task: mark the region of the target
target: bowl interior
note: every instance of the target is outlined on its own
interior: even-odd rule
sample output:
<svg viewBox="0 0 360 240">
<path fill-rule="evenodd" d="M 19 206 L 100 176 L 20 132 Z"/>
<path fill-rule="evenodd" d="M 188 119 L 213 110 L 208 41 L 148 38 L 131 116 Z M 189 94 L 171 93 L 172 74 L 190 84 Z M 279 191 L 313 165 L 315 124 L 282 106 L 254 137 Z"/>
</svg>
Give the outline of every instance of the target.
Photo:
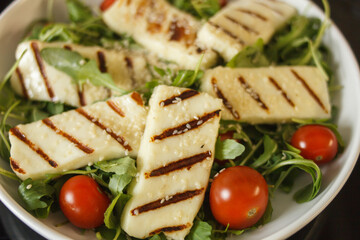
<svg viewBox="0 0 360 240">
<path fill-rule="evenodd" d="M 320 195 L 309 203 L 298 204 L 292 200 L 292 194 L 277 192 L 272 200 L 274 210 L 272 221 L 261 228 L 246 233 L 239 237 L 231 237 L 231 239 L 282 239 L 288 237 L 303 227 L 319 214 L 334 198 L 348 178 L 356 162 L 360 147 L 360 108 L 356 103 L 360 103 L 360 77 L 357 62 L 348 44 L 339 30 L 334 24 L 327 30 L 324 40 L 325 44 L 331 49 L 333 57 L 333 67 L 337 79 L 343 88 L 334 95 L 333 99 L 340 112 L 337 119 L 339 130 L 343 137 L 346 145 L 345 151 L 334 161 L 327 165 L 322 167 L 323 177 L 323 182 Z M 44 0 L 33 1 L 17 0 L 0 16 L 0 77 L 4 76 L 15 60 L 14 53 L 17 45 L 24 36 L 27 28 L 33 21 L 46 17 L 46 10 L 48 1 Z M 49 239 L 62 239 L 66 238 L 85 239 L 97 239 L 91 231 L 84 232 L 68 224 L 57 227 L 55 226 L 65 221 L 64 216 L 60 213 L 51 214 L 49 218 L 42 220 L 37 219 L 23 209 L 17 191 L 18 182 L 0 176 L 0 199 L 14 214 L 38 233 Z M 324 17 L 320 9 L 308 0 L 293 1 L 289 0 L 284 1 L 298 8 L 300 13 L 311 16 Z M 54 0 L 54 16 L 57 21 L 66 19 L 65 5 L 63 0 Z M 303 176 L 297 182 L 297 188 L 311 181 L 307 176 Z M 87 0 L 86 2 L 94 6 L 98 6 L 101 0 Z M 10 170 L 9 164 L 1 159 L 0 164 L 3 168 Z"/>
</svg>

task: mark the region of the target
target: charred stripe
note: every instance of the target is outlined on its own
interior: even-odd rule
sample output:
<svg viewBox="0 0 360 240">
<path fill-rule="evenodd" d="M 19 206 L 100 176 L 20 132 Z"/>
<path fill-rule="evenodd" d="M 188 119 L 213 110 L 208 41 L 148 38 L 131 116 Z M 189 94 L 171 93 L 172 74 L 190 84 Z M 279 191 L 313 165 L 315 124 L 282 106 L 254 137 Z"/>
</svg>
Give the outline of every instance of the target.
<svg viewBox="0 0 360 240">
<path fill-rule="evenodd" d="M 189 169 L 194 165 L 205 160 L 206 159 L 212 156 L 212 155 L 211 151 L 207 151 L 190 157 L 181 159 L 176 161 L 174 161 L 168 164 L 163 167 L 152 170 L 150 173 L 145 173 L 145 177 L 147 178 L 160 176 L 165 175 L 174 171 L 181 170 L 185 168 Z"/>
<path fill-rule="evenodd" d="M 19 128 L 17 127 L 15 127 L 10 129 L 10 133 L 15 136 L 21 141 L 25 143 L 28 147 L 39 155 L 46 161 L 50 164 L 50 166 L 54 168 L 58 167 L 58 164 L 47 155 L 42 149 L 37 146 L 27 138 L 25 134 L 21 132 Z"/>
<path fill-rule="evenodd" d="M 190 199 L 203 193 L 204 192 L 204 188 L 200 188 L 202 189 L 191 190 L 173 195 L 166 197 L 168 198 L 159 199 L 141 206 L 135 208 L 131 210 L 131 215 L 136 216 L 142 213 L 158 209 L 163 207 Z"/>
<path fill-rule="evenodd" d="M 194 90 L 188 89 L 190 90 L 185 90 L 185 91 L 178 95 L 173 96 L 167 99 L 160 102 L 160 106 L 167 106 L 173 104 L 175 104 L 183 100 L 190 98 L 199 94 L 199 92 Z"/>
<path fill-rule="evenodd" d="M 94 149 L 91 148 L 83 144 L 75 138 L 74 137 L 58 128 L 49 118 L 45 118 L 47 119 L 43 119 L 42 122 L 51 129 L 57 134 L 62 136 L 74 144 L 78 148 L 82 151 L 88 154 L 90 154 L 94 152 Z"/>
<path fill-rule="evenodd" d="M 169 137 L 174 136 L 180 135 L 197 128 L 216 116 L 219 116 L 220 110 L 216 110 L 216 111 L 209 113 L 197 118 L 197 120 L 193 120 L 183 124 L 176 127 L 167 129 L 160 134 L 156 135 L 151 138 L 151 142 L 155 141 L 156 140 L 161 140 Z"/>
<path fill-rule="evenodd" d="M 74 111 L 76 111 L 81 115 L 83 116 L 100 128 L 106 131 L 107 135 L 108 134 L 128 151 L 132 151 L 132 149 L 130 145 L 125 141 L 124 137 L 120 136 L 113 132 L 110 128 L 105 126 L 101 123 L 100 124 L 99 120 L 88 114 L 84 109 L 80 108 L 79 108 Z"/>
</svg>

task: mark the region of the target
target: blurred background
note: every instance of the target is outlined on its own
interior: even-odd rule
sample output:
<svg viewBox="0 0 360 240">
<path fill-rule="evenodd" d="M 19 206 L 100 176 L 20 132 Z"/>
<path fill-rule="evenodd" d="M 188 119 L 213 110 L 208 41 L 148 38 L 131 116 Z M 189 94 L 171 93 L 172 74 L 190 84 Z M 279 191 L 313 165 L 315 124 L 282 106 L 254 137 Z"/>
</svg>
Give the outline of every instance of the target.
<svg viewBox="0 0 360 240">
<path fill-rule="evenodd" d="M 341 191 L 325 210 L 314 220 L 301 230 L 288 239 L 291 240 L 348 240 L 359 239 L 360 233 L 360 163 L 359 159 L 350 177 Z M 360 22 L 360 0 L 328 0 L 332 9 L 331 14 L 332 19 L 342 32 L 350 44 L 359 63 L 360 57 L 360 32 L 358 29 Z M 0 203 L 0 240 L 26 240 L 38 240 L 43 239 L 20 221 Z M 0 0 L 0 13 L 13 1 L 10 0 Z M 318 5 L 322 7 L 321 0 L 313 0 Z"/>
</svg>

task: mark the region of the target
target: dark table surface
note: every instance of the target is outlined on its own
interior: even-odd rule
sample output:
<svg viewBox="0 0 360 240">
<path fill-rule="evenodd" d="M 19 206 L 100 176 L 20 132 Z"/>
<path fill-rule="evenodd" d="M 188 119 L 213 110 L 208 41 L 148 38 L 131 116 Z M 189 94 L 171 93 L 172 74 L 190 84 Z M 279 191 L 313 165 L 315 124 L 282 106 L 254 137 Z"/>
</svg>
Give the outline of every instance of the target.
<svg viewBox="0 0 360 240">
<path fill-rule="evenodd" d="M 342 240 L 347 240 L 360 239 L 360 223 L 359 219 L 360 215 L 360 162 L 358 161 L 350 177 L 340 192 L 325 210 L 321 214 L 305 227 L 297 233 L 288 239 L 290 240 Z M 332 19 L 342 31 L 350 44 L 358 60 L 360 59 L 360 32 L 358 28 L 360 21 L 360 0 L 328 0 L 332 9 Z M 14 239 L 18 240 L 25 239 L 37 240 L 42 238 L 28 228 L 15 217 L 0 203 L 1 220 L 0 225 L 0 240 L 5 240 Z M 11 1 L 12 0 L 0 0 L 0 13 Z M 317 4 L 321 5 L 321 0 L 314 0 Z M 4 228 L 4 221 L 6 221 L 6 228 Z"/>
</svg>

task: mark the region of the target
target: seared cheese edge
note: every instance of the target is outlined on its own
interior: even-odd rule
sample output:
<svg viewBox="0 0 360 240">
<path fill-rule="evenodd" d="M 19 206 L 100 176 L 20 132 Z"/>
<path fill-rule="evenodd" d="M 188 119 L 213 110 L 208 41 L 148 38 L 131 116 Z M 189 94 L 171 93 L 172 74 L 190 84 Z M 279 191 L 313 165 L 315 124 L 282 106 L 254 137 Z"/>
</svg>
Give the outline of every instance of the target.
<svg viewBox="0 0 360 240">
<path fill-rule="evenodd" d="M 143 133 L 147 111 L 143 105 L 139 104 L 138 99 L 134 101 L 133 96 L 138 93 L 133 93 L 128 95 L 111 99 L 106 102 L 100 102 L 81 108 L 50 117 L 46 119 L 31 123 L 19 125 L 10 130 L 9 134 L 11 146 L 10 154 L 12 168 L 19 178 L 24 179 L 29 178 L 38 179 L 42 178 L 48 173 L 60 173 L 64 171 L 77 169 L 101 160 L 106 160 L 128 156 L 135 157 L 138 152 L 141 137 Z M 119 114 L 120 110 L 123 115 Z"/>
<path fill-rule="evenodd" d="M 145 238 L 159 232 L 163 232 L 170 239 L 184 239 L 189 232 L 195 217 L 202 204 L 207 185 L 214 156 L 214 151 L 219 125 L 221 101 L 212 97 L 205 93 L 199 93 L 193 90 L 164 86 L 160 86 L 155 89 L 150 101 L 150 107 L 145 130 L 140 146 L 137 163 L 139 173 L 137 178 L 133 181 L 129 191 L 132 197 L 124 208 L 121 220 L 122 229 L 130 235 L 139 238 Z M 193 91 L 196 95 L 183 100 L 178 96 L 187 91 Z M 174 96 L 173 104 L 167 105 L 161 102 Z M 179 168 L 179 162 L 190 162 L 198 159 L 191 164 Z M 150 202 L 158 206 L 153 209 L 147 209 Z M 171 128 L 171 135 L 162 134 Z M 187 130 L 180 130 L 179 126 L 185 126 Z M 177 198 L 186 196 L 182 201 Z"/>
<path fill-rule="evenodd" d="M 165 0 L 138 0 L 126 1 L 118 0 L 108 9 L 103 14 L 103 18 L 106 24 L 114 31 L 118 33 L 125 33 L 129 34 L 139 43 L 149 51 L 155 53 L 161 58 L 176 62 L 182 68 L 193 69 L 199 61 L 202 55 L 204 55 L 201 65 L 202 68 L 207 68 L 215 64 L 217 60 L 217 54 L 210 48 L 206 49 L 203 44 L 197 41 L 197 32 L 202 24 L 192 16 L 172 6 Z"/>
<path fill-rule="evenodd" d="M 207 47 L 216 50 L 226 61 L 230 61 L 235 55 L 245 47 L 253 44 L 261 37 L 266 44 L 268 42 L 276 30 L 283 26 L 288 19 L 296 13 L 296 9 L 285 3 L 278 1 L 250 0 L 243 0 L 230 3 L 205 23 L 199 31 L 198 36 L 199 41 Z"/>
<path fill-rule="evenodd" d="M 141 86 L 147 81 L 151 80 L 151 74 L 147 67 L 147 60 L 145 55 L 125 50 L 108 50 L 100 47 L 92 46 L 91 47 L 64 43 L 48 43 L 37 41 L 29 41 L 19 44 L 16 53 L 17 60 L 25 50 L 27 50 L 20 62 L 18 68 L 12 76 L 10 81 L 13 88 L 17 93 L 33 100 L 61 102 L 73 106 L 77 107 L 90 104 L 97 101 L 106 99 L 113 95 L 119 94 L 104 87 L 95 86 L 90 83 L 84 83 L 82 91 L 67 74 L 49 65 L 40 57 L 41 67 L 39 65 L 33 45 L 37 46 L 36 52 L 40 52 L 43 48 L 50 47 L 55 47 L 66 48 L 77 52 L 85 58 L 96 60 L 100 69 L 105 72 L 109 73 L 118 87 L 128 91 Z M 49 95 L 49 90 L 53 92 L 53 96 Z"/>
<path fill-rule="evenodd" d="M 295 66 L 291 67 L 245 68 L 233 68 L 219 67 L 206 71 L 201 81 L 201 90 L 210 94 L 223 100 L 223 109 L 222 118 L 229 120 L 237 120 L 254 124 L 259 123 L 278 123 L 287 122 L 294 118 L 305 119 L 325 119 L 330 117 L 331 111 L 331 106 L 326 79 L 317 67 L 303 66 Z"/>
</svg>

